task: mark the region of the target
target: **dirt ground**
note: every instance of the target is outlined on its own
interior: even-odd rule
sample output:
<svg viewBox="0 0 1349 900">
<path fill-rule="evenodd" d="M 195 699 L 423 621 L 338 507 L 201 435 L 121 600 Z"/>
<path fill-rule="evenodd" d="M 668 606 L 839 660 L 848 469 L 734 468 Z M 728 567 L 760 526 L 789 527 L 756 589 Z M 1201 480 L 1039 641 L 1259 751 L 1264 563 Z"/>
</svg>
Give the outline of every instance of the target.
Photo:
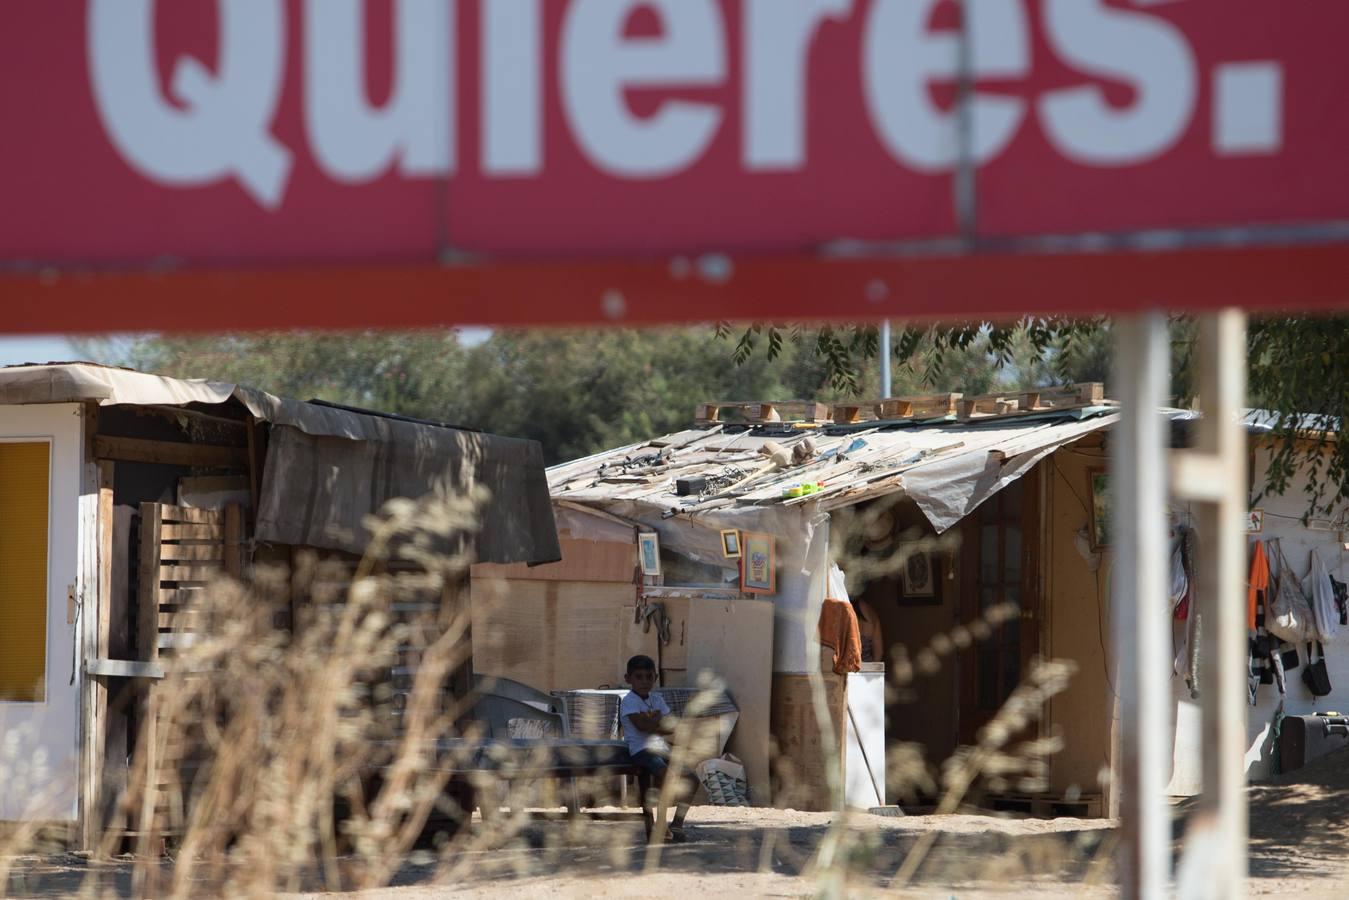
<svg viewBox="0 0 1349 900">
<path fill-rule="evenodd" d="M 451 894 L 513 898 L 572 897 L 815 896 L 832 887 L 851 897 L 896 891 L 898 896 L 943 898 L 1041 895 L 1047 897 L 1110 897 L 1116 894 L 1111 856 L 1117 840 L 1116 823 L 1109 820 L 1004 818 L 984 815 L 885 817 L 858 812 L 845 816 L 784 810 L 696 808 L 689 817 L 688 843 L 664 846 L 648 858 L 639 817 L 633 811 L 609 809 L 574 823 L 555 815 L 531 815 L 511 840 L 489 846 L 466 845 L 441 855 L 428 847 L 416 853 L 399 869 L 391 887 L 363 892 L 294 894 L 297 899 L 421 900 Z M 1274 782 L 1251 786 L 1250 895 L 1344 898 L 1349 868 L 1349 753 L 1340 753 Z M 90 865 L 74 857 L 25 858 L 11 875 L 7 896 L 61 896 L 80 890 Z M 101 868 L 100 890 L 122 897 L 131 896 L 130 863 L 120 861 Z M 932 842 L 907 885 L 891 881 L 916 846 Z M 1176 806 L 1176 833 L 1179 837 L 1194 804 L 1187 801 Z M 820 859 L 831 854 L 837 865 L 820 866 Z M 477 822 L 478 840 L 488 836 Z"/>
</svg>

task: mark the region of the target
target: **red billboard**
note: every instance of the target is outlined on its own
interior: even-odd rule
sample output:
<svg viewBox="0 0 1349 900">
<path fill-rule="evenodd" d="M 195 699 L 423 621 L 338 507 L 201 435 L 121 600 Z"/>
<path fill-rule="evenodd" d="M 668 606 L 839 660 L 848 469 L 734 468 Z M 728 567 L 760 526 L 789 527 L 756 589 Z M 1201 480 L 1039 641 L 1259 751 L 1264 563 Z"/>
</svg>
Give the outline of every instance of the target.
<svg viewBox="0 0 1349 900">
<path fill-rule="evenodd" d="M 1009 309 L 1025 295 L 1047 310 L 1101 307 L 1054 284 L 1011 286 L 994 298 L 1004 259 L 947 271 L 950 253 L 1029 253 L 1065 248 L 1086 260 L 1044 259 L 1035 279 L 1100 278 L 1159 271 L 1138 260 L 1207 241 L 1219 248 L 1198 256 L 1189 278 L 1141 282 L 1134 302 L 1105 287 L 1109 307 L 1222 302 L 1212 276 L 1227 272 L 1230 228 L 1334 228 L 1349 217 L 1349 185 L 1338 165 L 1349 151 L 1349 70 L 1340 47 L 1349 5 L 1329 0 L 967 0 L 967 21 L 950 0 L 48 0 L 7 7 L 0 35 L 3 197 L 0 246 L 9 329 L 107 327 L 97 297 L 135 301 L 124 327 L 296 324 L 333 297 L 354 303 L 353 284 L 386 295 L 398 322 L 646 320 L 775 315 L 979 314 Z M 1278 250 L 1244 287 L 1266 305 L 1339 303 L 1338 296 L 1267 296 L 1288 274 L 1341 272 L 1338 244 Z M 233 319 L 199 309 L 182 322 L 170 299 L 190 289 L 195 297 L 233 297 Z M 753 295 L 736 282 L 768 266 L 775 296 Z"/>
</svg>

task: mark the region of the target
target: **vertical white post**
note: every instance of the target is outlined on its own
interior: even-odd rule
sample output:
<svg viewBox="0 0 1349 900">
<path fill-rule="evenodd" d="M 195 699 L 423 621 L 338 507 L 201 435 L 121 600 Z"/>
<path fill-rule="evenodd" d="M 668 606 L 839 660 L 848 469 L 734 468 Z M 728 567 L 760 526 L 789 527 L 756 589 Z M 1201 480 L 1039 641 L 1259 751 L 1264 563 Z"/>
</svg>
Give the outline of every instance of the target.
<svg viewBox="0 0 1349 900">
<path fill-rule="evenodd" d="M 883 399 L 891 396 L 891 324 L 888 319 L 882 321 L 880 327 L 879 349 L 880 353 L 880 394 Z"/>
<path fill-rule="evenodd" d="M 1200 542 L 1198 608 L 1203 618 L 1201 699 L 1203 720 L 1203 791 L 1198 809 L 1191 818 L 1178 880 L 1179 895 L 1186 900 L 1239 898 L 1244 894 L 1248 831 L 1245 770 L 1246 730 L 1246 539 L 1240 522 L 1247 503 L 1248 460 L 1246 434 L 1240 418 L 1246 390 L 1246 316 L 1236 309 L 1200 317 L 1199 397 L 1203 415 L 1194 449 L 1175 453 L 1171 469 L 1178 492 L 1196 502 Z"/>
<path fill-rule="evenodd" d="M 1122 403 L 1122 420 L 1112 439 L 1114 517 L 1112 540 L 1114 546 L 1112 616 L 1122 720 L 1122 846 L 1119 868 L 1123 898 L 1161 898 L 1168 892 L 1170 868 L 1170 807 L 1164 794 L 1171 753 L 1169 708 L 1171 657 L 1167 577 L 1166 484 L 1167 425 L 1159 409 L 1165 404 L 1169 385 L 1169 354 L 1166 317 L 1158 311 L 1117 319 L 1116 380 Z"/>
</svg>

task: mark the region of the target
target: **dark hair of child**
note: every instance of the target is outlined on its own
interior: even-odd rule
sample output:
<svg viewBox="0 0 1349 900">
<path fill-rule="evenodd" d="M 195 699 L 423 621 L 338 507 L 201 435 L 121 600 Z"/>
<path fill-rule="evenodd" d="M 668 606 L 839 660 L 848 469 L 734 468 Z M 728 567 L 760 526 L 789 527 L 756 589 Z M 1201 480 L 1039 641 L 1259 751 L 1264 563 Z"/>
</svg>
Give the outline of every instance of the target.
<svg viewBox="0 0 1349 900">
<path fill-rule="evenodd" d="M 637 671 L 656 671 L 656 666 L 655 662 L 651 657 L 639 654 L 630 658 L 627 663 L 626 672 L 630 674 Z"/>
</svg>

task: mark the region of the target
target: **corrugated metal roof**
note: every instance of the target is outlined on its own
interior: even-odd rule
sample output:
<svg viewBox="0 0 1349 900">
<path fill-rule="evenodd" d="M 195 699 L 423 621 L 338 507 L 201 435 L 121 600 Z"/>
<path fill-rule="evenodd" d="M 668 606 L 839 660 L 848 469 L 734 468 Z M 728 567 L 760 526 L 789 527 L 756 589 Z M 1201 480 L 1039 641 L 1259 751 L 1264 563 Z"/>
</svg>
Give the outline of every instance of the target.
<svg viewBox="0 0 1349 900">
<path fill-rule="evenodd" d="M 947 417 L 919 422 L 870 422 L 863 425 L 808 427 L 786 425 L 718 426 L 687 430 L 551 467 L 547 474 L 552 497 L 599 505 L 619 501 L 638 502 L 676 513 L 697 513 L 733 506 L 816 503 L 829 510 L 902 489 L 906 475 L 934 464 L 973 454 L 985 460 L 991 453 L 1005 459 L 1078 437 L 1116 422 L 1117 406 L 1105 405 L 1058 411 L 992 417 L 964 422 Z M 762 450 L 775 444 L 790 454 L 807 440 L 816 446 L 812 459 L 782 467 L 775 466 Z M 710 479 L 708 488 L 697 494 L 677 496 L 675 480 L 701 476 Z M 795 498 L 786 491 L 801 483 L 821 483 L 820 491 Z"/>
</svg>

